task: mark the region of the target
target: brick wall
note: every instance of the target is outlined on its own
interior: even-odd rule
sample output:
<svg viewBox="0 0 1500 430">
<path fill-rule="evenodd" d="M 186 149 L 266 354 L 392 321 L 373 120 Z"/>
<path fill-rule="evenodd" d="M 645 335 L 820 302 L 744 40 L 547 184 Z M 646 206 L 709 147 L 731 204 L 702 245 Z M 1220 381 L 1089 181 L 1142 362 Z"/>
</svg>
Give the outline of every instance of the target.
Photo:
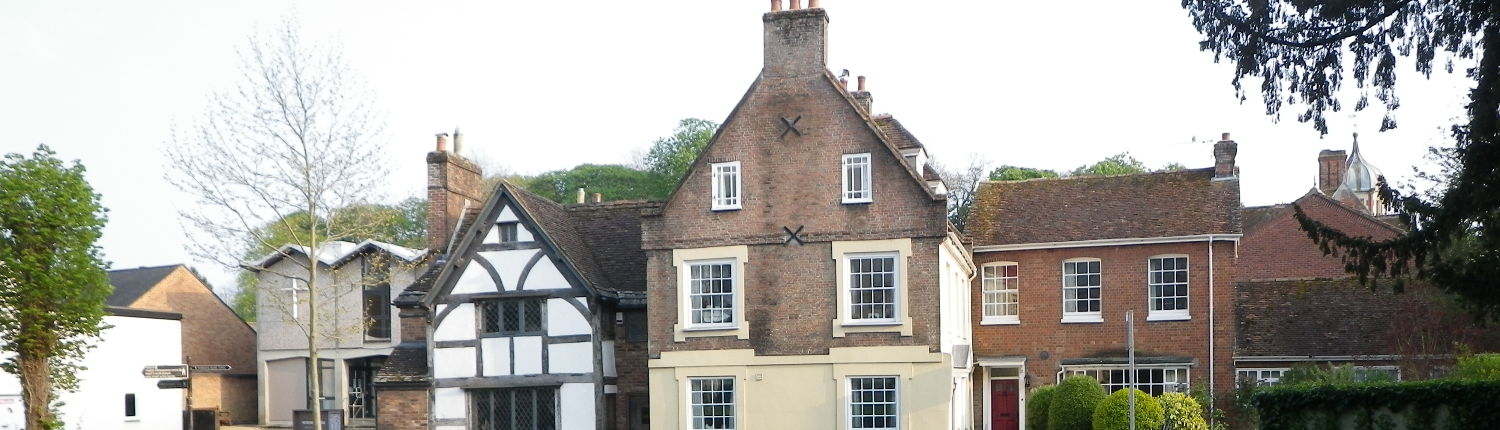
<svg viewBox="0 0 1500 430">
<path fill-rule="evenodd" d="M 615 364 L 617 379 L 618 394 L 614 396 L 616 416 L 612 418 L 615 422 L 615 429 L 630 429 L 626 421 L 629 417 L 629 394 L 647 394 L 649 386 L 647 363 L 647 342 L 625 340 L 625 324 L 620 324 L 614 325 Z"/>
<path fill-rule="evenodd" d="M 407 389 L 384 388 L 380 393 L 377 399 L 377 409 L 380 413 L 377 418 L 377 430 L 427 430 L 429 426 L 429 414 L 430 404 L 429 393 L 425 388 Z"/>
<path fill-rule="evenodd" d="M 241 378 L 255 378 L 256 333 L 185 267 L 179 267 L 128 307 L 173 312 L 183 314 L 182 327 L 183 354 L 192 358 L 192 364 L 228 364 L 234 369 L 226 375 L 236 375 Z M 194 384 L 202 383 L 202 390 L 195 385 L 194 408 L 219 408 L 230 412 L 236 420 L 253 421 L 256 417 L 254 384 L 229 384 L 220 389 L 218 375 L 205 374 L 194 378 Z"/>
<path fill-rule="evenodd" d="M 1349 276 L 1345 271 L 1342 260 L 1336 256 L 1326 256 L 1301 228 L 1295 218 L 1292 208 L 1288 207 L 1243 236 L 1239 250 L 1240 256 L 1238 281 L 1252 280 L 1326 278 L 1341 278 Z M 1393 227 L 1344 207 L 1331 199 L 1309 194 L 1296 202 L 1308 216 L 1340 230 L 1352 236 L 1368 236 L 1378 240 L 1393 237 L 1397 232 Z"/>
<path fill-rule="evenodd" d="M 1209 300 L 1214 302 L 1215 370 L 1213 377 L 1218 391 L 1232 389 L 1232 348 L 1234 341 L 1234 243 L 1217 241 L 1214 246 L 1214 294 L 1210 298 L 1208 247 L 1206 242 L 976 253 L 976 265 L 1002 261 L 1018 263 L 1020 325 L 981 325 L 983 303 L 981 277 L 976 277 L 972 290 L 972 313 L 974 321 L 974 349 L 976 357 L 1026 356 L 1026 371 L 1032 379 L 1032 387 L 1053 384 L 1062 359 L 1090 357 L 1124 357 L 1126 350 L 1124 312 L 1133 309 L 1135 316 L 1137 356 L 1154 355 L 1194 357 L 1197 364 L 1190 371 L 1193 389 L 1207 389 L 1209 380 Z M 1186 254 L 1189 259 L 1189 313 L 1192 320 L 1148 322 L 1147 266 L 1149 257 L 1163 254 Z M 1062 261 L 1074 258 L 1097 258 L 1101 260 L 1101 308 L 1104 323 L 1062 323 Z M 983 380 L 976 380 L 976 419 L 983 419 Z M 1049 358 L 1040 358 L 1041 351 L 1047 351 Z"/>
</svg>

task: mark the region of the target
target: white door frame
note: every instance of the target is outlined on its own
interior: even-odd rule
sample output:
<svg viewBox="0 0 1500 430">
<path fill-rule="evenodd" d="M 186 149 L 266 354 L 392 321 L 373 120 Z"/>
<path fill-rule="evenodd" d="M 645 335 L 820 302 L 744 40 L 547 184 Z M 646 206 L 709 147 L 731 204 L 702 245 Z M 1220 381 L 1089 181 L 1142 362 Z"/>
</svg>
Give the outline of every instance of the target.
<svg viewBox="0 0 1500 430">
<path fill-rule="evenodd" d="M 992 380 L 1018 380 L 1018 408 L 1019 428 L 1024 430 L 1026 426 L 1026 411 L 1027 387 L 1025 383 L 1026 370 L 1024 357 L 1007 358 L 1000 359 L 980 359 L 978 364 L 983 368 L 983 430 L 991 430 L 992 420 L 991 415 L 992 406 L 991 393 L 993 389 Z M 1017 376 L 992 376 L 991 370 L 999 368 L 1012 368 L 1017 369 Z"/>
</svg>

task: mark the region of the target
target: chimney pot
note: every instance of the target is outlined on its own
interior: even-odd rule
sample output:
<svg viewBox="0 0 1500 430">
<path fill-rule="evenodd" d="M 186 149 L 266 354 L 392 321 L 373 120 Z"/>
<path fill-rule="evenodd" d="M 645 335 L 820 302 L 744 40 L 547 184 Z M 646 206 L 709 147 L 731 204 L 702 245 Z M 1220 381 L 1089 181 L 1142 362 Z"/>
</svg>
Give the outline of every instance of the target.
<svg viewBox="0 0 1500 430">
<path fill-rule="evenodd" d="M 579 188 L 577 192 L 577 203 L 581 204 L 586 202 L 586 193 L 584 188 Z"/>
<path fill-rule="evenodd" d="M 463 145 L 462 134 L 456 129 L 453 135 L 453 149 L 454 154 L 462 155 Z"/>
<path fill-rule="evenodd" d="M 866 91 L 866 76 L 858 76 L 857 79 L 858 83 L 857 88 L 858 91 Z"/>
<path fill-rule="evenodd" d="M 773 12 L 782 11 L 782 0 L 771 0 L 771 11 Z"/>
<path fill-rule="evenodd" d="M 790 0 L 790 9 L 793 10 L 800 10 L 801 8 L 801 0 Z"/>
<path fill-rule="evenodd" d="M 593 199 L 594 203 L 598 203 L 602 202 L 602 193 L 594 193 L 593 195 Z"/>
<path fill-rule="evenodd" d="M 1230 133 L 1226 132 L 1222 133 L 1221 140 L 1226 141 L 1232 140 L 1230 138 Z"/>
<path fill-rule="evenodd" d="M 809 0 L 808 7 L 809 9 L 820 8 L 819 0 Z"/>
<path fill-rule="evenodd" d="M 846 91 L 848 90 L 848 82 L 846 78 L 845 78 L 840 77 L 839 82 L 842 88 Z"/>
<path fill-rule="evenodd" d="M 447 133 L 438 133 L 436 136 L 436 152 L 446 152 L 447 148 Z"/>
</svg>

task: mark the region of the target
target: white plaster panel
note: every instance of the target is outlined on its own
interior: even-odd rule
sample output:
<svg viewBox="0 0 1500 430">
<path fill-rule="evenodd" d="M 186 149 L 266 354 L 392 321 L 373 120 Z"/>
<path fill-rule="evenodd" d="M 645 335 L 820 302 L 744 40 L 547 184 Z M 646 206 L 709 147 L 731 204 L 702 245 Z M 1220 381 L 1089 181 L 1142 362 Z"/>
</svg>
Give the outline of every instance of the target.
<svg viewBox="0 0 1500 430">
<path fill-rule="evenodd" d="M 536 264 L 528 275 L 523 289 L 528 290 L 561 289 L 571 288 L 571 286 L 559 271 L 553 262 L 545 259 Z"/>
<path fill-rule="evenodd" d="M 562 385 L 559 395 L 561 405 L 559 417 L 559 428 L 568 429 L 579 429 L 594 428 L 595 422 L 594 390 L 592 384 L 582 383 L 567 383 Z"/>
<path fill-rule="evenodd" d="M 591 326 L 583 314 L 565 299 L 554 298 L 548 300 L 546 313 L 547 317 L 547 331 L 550 336 L 581 335 L 592 334 Z"/>
<path fill-rule="evenodd" d="M 525 337 L 514 337 L 515 375 L 542 374 L 542 338 L 539 336 L 529 336 Z"/>
<path fill-rule="evenodd" d="M 499 236 L 499 229 L 495 228 L 495 224 L 491 224 L 488 229 L 486 237 L 482 243 L 487 244 L 496 244 L 500 243 Z"/>
<path fill-rule="evenodd" d="M 473 303 L 463 303 L 457 305 L 439 324 L 434 331 L 433 340 L 438 341 L 473 340 L 476 334 L 474 307 Z"/>
<path fill-rule="evenodd" d="M 506 222 L 519 221 L 515 213 L 514 213 L 509 205 L 508 205 L 503 208 L 501 213 L 498 216 L 496 222 Z"/>
<path fill-rule="evenodd" d="M 519 278 L 527 263 L 540 250 L 532 249 L 518 250 L 483 252 L 478 253 L 480 257 L 490 262 L 507 290 L 516 290 Z"/>
<path fill-rule="evenodd" d="M 435 419 L 466 418 L 466 401 L 465 394 L 461 388 L 437 388 L 433 390 L 434 399 L 433 416 Z M 461 429 L 464 427 L 456 427 Z"/>
<path fill-rule="evenodd" d="M 476 350 L 472 347 L 459 347 L 455 348 L 435 348 L 433 360 L 435 378 L 463 378 L 476 376 Z"/>
<path fill-rule="evenodd" d="M 498 291 L 494 281 L 484 267 L 476 261 L 471 261 L 466 265 L 462 274 L 452 290 L 452 294 L 494 293 Z"/>
<path fill-rule="evenodd" d="M 553 374 L 572 373 L 591 373 L 593 369 L 592 342 L 580 342 L 578 343 L 566 343 L 549 345 L 549 367 L 548 372 Z"/>
<path fill-rule="evenodd" d="M 517 234 L 517 242 L 531 242 L 536 241 L 532 233 L 526 224 L 522 223 L 518 223 Z"/>
<path fill-rule="evenodd" d="M 612 341 L 602 341 L 601 350 L 602 348 L 603 372 L 605 377 L 616 377 L 617 375 L 615 365 L 615 342 L 611 340 Z"/>
<path fill-rule="evenodd" d="M 485 338 L 480 340 L 481 344 L 483 357 L 483 376 L 502 376 L 510 374 L 510 362 L 511 358 L 510 343 L 510 338 L 503 338 Z"/>
</svg>

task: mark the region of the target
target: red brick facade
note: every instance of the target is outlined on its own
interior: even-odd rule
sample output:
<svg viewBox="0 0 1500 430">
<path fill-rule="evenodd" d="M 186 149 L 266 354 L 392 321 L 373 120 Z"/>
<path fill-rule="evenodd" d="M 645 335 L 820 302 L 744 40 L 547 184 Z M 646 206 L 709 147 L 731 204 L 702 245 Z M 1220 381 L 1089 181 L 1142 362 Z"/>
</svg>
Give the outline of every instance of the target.
<svg viewBox="0 0 1500 430">
<path fill-rule="evenodd" d="M 614 429 L 625 430 L 633 430 L 632 424 L 639 425 L 644 423 L 630 423 L 631 413 L 630 399 L 632 395 L 643 396 L 649 395 L 647 342 L 643 340 L 630 340 L 626 338 L 627 326 L 623 323 L 614 325 L 614 346 L 617 394 L 614 395 Z M 625 313 L 645 313 L 645 310 L 632 310 Z"/>
<path fill-rule="evenodd" d="M 424 430 L 429 428 L 430 404 L 430 394 L 428 389 L 424 386 L 411 388 L 383 387 L 377 400 L 377 410 L 381 412 L 377 424 L 377 430 Z"/>
</svg>

